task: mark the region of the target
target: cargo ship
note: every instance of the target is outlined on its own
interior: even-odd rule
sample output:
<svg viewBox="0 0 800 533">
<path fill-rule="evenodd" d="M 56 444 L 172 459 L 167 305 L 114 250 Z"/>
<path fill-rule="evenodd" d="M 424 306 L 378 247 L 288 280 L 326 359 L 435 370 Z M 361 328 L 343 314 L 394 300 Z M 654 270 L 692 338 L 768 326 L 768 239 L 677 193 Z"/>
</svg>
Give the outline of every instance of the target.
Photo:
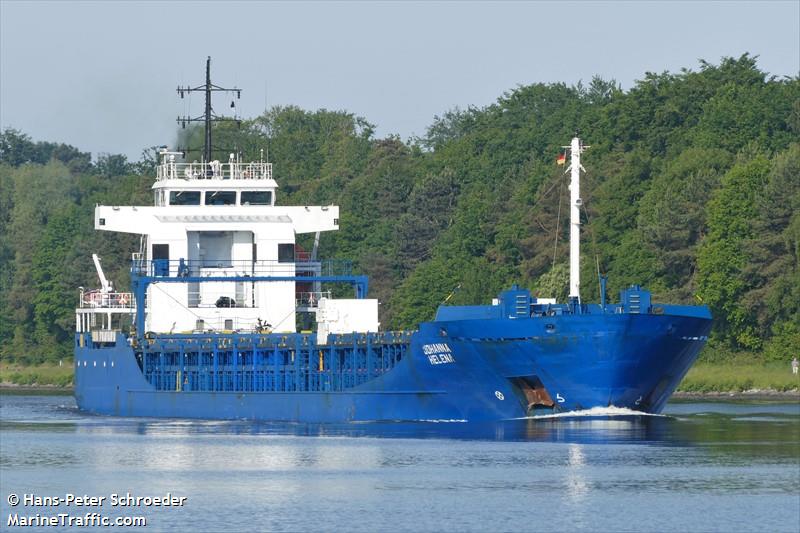
<svg viewBox="0 0 800 533">
<path fill-rule="evenodd" d="M 96 206 L 95 230 L 139 234 L 141 244 L 131 257 L 131 292 L 118 292 L 105 277 L 99 256 L 93 255 L 101 287 L 91 291 L 81 289 L 76 315 L 74 395 L 80 410 L 117 416 L 268 420 L 324 423 L 360 421 L 491 421 L 604 407 L 624 408 L 643 413 L 659 413 L 707 341 L 712 319 L 708 307 L 654 303 L 649 292 L 635 285 L 621 291 L 618 304 L 606 302 L 603 277 L 600 303 L 583 303 L 580 294 L 580 199 L 581 154 L 586 148 L 576 134 L 566 149 L 570 157 L 570 276 L 568 301 L 534 298 L 529 290 L 512 285 L 488 305 L 440 306 L 433 320 L 412 331 L 381 331 L 377 300 L 368 298 L 368 277 L 354 273 L 351 262 L 316 258 L 321 233 L 339 229 L 338 206 L 283 206 L 277 201 L 278 187 L 268 160 L 246 161 L 231 153 L 225 161 L 213 159 L 211 140 L 211 92 L 222 88 L 211 84 L 209 57 L 204 86 L 179 88 L 179 94 L 200 89 L 206 94 L 205 139 L 202 161 L 187 162 L 182 152 L 162 150 L 156 174 L 153 206 Z M 314 235 L 314 247 L 310 253 L 297 246 L 297 235 Z M 350 298 L 332 297 L 341 284 L 353 291 Z"/>
</svg>

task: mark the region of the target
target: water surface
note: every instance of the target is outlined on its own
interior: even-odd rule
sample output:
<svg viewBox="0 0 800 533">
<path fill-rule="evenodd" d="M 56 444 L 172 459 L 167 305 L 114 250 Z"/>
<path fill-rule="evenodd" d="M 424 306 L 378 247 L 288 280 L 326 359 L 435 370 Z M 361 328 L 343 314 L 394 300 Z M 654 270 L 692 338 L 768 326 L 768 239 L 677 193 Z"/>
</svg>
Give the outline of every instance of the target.
<svg viewBox="0 0 800 533">
<path fill-rule="evenodd" d="M 132 530 L 270 531 L 488 531 L 800 531 L 800 405 L 793 403 L 672 403 L 662 417 L 564 417 L 517 420 L 490 424 L 444 423 L 323 425 L 141 419 L 90 416 L 77 410 L 70 396 L 0 395 L 0 529 L 24 529 L 7 527 L 8 513 L 43 514 L 98 512 L 109 517 L 139 515 L 147 517 L 147 527 Z M 107 496 L 106 504 L 95 508 L 10 506 L 6 498 L 11 494 Z M 111 507 L 107 502 L 111 493 L 138 496 L 186 496 L 184 507 Z"/>
</svg>

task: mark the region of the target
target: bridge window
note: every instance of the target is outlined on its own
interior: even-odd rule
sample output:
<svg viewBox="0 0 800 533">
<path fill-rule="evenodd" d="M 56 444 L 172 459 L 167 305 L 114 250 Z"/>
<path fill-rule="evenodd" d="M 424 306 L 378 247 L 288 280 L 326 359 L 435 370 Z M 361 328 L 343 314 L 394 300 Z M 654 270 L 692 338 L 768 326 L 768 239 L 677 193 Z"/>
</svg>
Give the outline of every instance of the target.
<svg viewBox="0 0 800 533">
<path fill-rule="evenodd" d="M 235 205 L 236 199 L 236 191 L 207 191 L 205 194 L 205 205 L 225 206 L 226 205 Z"/>
<path fill-rule="evenodd" d="M 271 205 L 271 191 L 241 191 L 241 205 Z"/>
<path fill-rule="evenodd" d="M 152 244 L 152 260 L 169 260 L 169 244 Z"/>
<path fill-rule="evenodd" d="M 295 261 L 295 245 L 292 243 L 285 244 L 278 244 L 278 261 L 282 263 L 290 263 Z"/>
<path fill-rule="evenodd" d="M 170 205 L 200 205 L 200 191 L 171 191 L 169 201 Z"/>
</svg>

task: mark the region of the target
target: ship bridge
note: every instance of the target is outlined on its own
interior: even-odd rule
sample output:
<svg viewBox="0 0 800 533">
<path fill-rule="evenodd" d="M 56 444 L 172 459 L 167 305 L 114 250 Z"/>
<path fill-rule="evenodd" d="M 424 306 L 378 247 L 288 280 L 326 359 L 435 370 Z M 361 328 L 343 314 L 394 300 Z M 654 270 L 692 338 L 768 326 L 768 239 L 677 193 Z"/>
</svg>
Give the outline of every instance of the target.
<svg viewBox="0 0 800 533">
<path fill-rule="evenodd" d="M 157 179 L 153 186 L 155 206 L 274 206 L 278 185 L 272 176 L 272 164 L 264 161 L 250 162 L 243 162 L 234 154 L 230 154 L 227 163 L 216 160 L 208 162 L 186 162 L 179 160 L 183 153 L 163 151 L 161 155 L 161 161 L 157 169 Z"/>
</svg>

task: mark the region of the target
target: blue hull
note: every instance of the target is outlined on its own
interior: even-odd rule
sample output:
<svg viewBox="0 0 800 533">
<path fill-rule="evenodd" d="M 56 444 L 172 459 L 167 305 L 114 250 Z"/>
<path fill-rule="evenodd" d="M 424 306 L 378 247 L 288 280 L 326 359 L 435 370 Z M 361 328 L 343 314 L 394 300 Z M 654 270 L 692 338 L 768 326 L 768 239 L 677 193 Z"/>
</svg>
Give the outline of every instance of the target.
<svg viewBox="0 0 800 533">
<path fill-rule="evenodd" d="M 411 336 L 403 356 L 391 367 L 373 376 L 374 362 L 359 380 L 360 368 L 338 371 L 354 378 L 350 386 L 329 387 L 321 355 L 331 347 L 317 345 L 314 335 L 304 337 L 308 354 L 320 353 L 320 373 L 299 367 L 299 360 L 294 367 L 301 371 L 291 381 L 286 377 L 278 384 L 255 380 L 262 368 L 271 373 L 273 366 L 255 348 L 247 366 L 234 366 L 224 372 L 215 366 L 214 373 L 233 375 L 227 385 L 215 378 L 188 382 L 189 373 L 200 375 L 212 367 L 187 368 L 175 378 L 159 381 L 143 369 L 142 348 L 132 348 L 121 333 L 113 345 L 92 344 L 90 337 L 76 337 L 75 396 L 80 408 L 94 413 L 122 416 L 271 420 L 312 422 L 427 420 L 483 421 L 525 417 L 538 410 L 553 412 L 613 406 L 651 413 L 659 413 L 699 353 L 712 326 L 709 316 L 637 314 L 579 314 L 511 319 L 447 320 L 425 323 Z M 247 335 L 231 335 L 229 342 L 247 341 Z M 361 351 L 362 360 L 370 361 L 370 352 Z M 281 366 L 280 376 L 288 376 L 291 370 Z M 279 374 L 276 357 L 274 374 Z M 240 358 L 245 352 L 232 352 Z"/>
</svg>

